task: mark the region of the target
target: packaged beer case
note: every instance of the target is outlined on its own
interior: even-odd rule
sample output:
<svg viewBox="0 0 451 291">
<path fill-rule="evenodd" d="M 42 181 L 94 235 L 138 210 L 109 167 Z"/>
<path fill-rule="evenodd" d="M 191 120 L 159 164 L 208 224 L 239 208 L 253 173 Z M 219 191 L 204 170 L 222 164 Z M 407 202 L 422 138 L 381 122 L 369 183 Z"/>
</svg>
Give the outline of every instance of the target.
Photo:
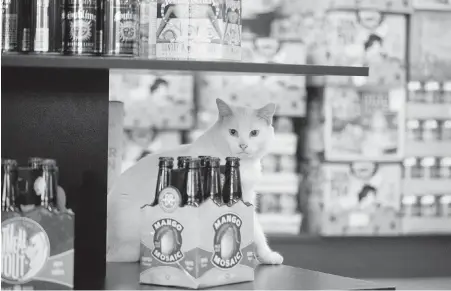
<svg viewBox="0 0 451 291">
<path fill-rule="evenodd" d="M 218 202 L 217 190 L 212 190 L 205 193 L 212 193 L 210 198 L 195 196 L 186 188 L 195 189 L 195 193 L 204 193 L 204 182 L 209 178 L 201 179 L 197 178 L 195 171 L 201 172 L 197 167 L 195 159 L 189 160 L 189 157 L 180 157 L 178 170 L 172 171 L 172 161 L 166 160 L 160 161 L 159 179 L 157 185 L 157 201 L 141 208 L 141 264 L 140 283 L 168 286 L 175 286 L 195 289 L 248 281 L 253 281 L 256 262 L 254 252 L 253 231 L 254 215 L 253 206 L 239 199 L 232 199 L 228 200 L 223 196 L 223 203 Z M 226 174 L 225 183 L 219 172 L 219 159 L 217 159 L 215 185 L 227 183 L 227 177 L 239 177 L 238 173 L 225 169 Z M 161 182 L 170 180 L 179 188 L 168 186 L 159 191 Z M 194 172 L 183 174 L 184 169 Z M 197 180 L 187 188 L 187 183 Z M 224 192 L 227 187 L 222 187 Z"/>
<path fill-rule="evenodd" d="M 48 167 L 49 162 L 45 162 L 43 174 L 34 180 L 36 171 L 31 167 L 20 168 L 17 175 L 5 176 L 6 182 L 2 196 L 2 290 L 32 289 L 43 290 L 62 290 L 73 289 L 74 261 L 74 216 L 72 212 L 67 210 L 57 211 L 55 205 L 57 186 L 57 168 Z M 34 199 L 27 199 L 17 200 L 17 206 L 15 197 L 18 193 L 23 197 L 41 196 L 40 205 L 31 204 Z"/>
</svg>

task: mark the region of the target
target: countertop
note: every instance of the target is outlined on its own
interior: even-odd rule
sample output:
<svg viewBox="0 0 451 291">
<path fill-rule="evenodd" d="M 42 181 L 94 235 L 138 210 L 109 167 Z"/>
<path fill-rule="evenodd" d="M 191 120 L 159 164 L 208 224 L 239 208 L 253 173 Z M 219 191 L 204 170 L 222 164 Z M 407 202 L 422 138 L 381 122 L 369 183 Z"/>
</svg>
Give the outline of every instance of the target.
<svg viewBox="0 0 451 291">
<path fill-rule="evenodd" d="M 323 273 L 283 265 L 279 266 L 265 266 L 261 265 L 256 268 L 254 281 L 244 283 L 221 286 L 211 289 L 214 290 L 332 290 L 395 290 L 395 286 L 380 284 Z M 176 290 L 176 288 L 148 285 L 143 285 L 139 283 L 139 274 L 140 268 L 138 263 L 107 263 L 105 284 L 103 289 L 110 290 Z"/>
</svg>

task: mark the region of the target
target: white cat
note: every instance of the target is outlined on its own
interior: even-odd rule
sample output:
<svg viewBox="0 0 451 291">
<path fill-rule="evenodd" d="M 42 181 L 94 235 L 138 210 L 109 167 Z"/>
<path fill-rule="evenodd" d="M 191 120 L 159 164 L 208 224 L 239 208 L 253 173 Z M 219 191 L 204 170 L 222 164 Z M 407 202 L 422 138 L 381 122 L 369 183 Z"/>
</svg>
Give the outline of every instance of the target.
<svg viewBox="0 0 451 291">
<path fill-rule="evenodd" d="M 229 156 L 235 156 L 240 158 L 240 168 L 242 183 L 243 199 L 256 205 L 254 187 L 261 177 L 261 158 L 267 153 L 269 146 L 274 138 L 274 130 L 272 126 L 272 121 L 275 110 L 275 104 L 270 103 L 259 109 L 255 110 L 250 108 L 230 106 L 220 99 L 216 99 L 219 114 L 217 122 L 192 144 L 182 145 L 173 150 L 147 156 L 121 175 L 113 186 L 109 194 L 108 199 L 107 261 L 126 262 L 138 261 L 140 250 L 140 207 L 145 204 L 151 203 L 154 199 L 158 169 L 158 158 L 162 156 L 170 157 L 207 155 L 221 158 L 222 162 Z M 254 235 L 257 257 L 262 264 L 279 264 L 283 263 L 283 257 L 278 253 L 272 251 L 268 245 L 263 231 L 255 215 Z"/>
</svg>

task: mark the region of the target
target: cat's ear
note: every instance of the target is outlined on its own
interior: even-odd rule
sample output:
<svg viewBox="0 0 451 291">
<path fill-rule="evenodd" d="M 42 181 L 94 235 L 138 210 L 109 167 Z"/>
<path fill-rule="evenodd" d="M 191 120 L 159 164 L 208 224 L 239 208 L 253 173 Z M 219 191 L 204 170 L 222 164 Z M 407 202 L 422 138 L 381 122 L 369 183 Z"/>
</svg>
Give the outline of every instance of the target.
<svg viewBox="0 0 451 291">
<path fill-rule="evenodd" d="M 233 111 L 232 110 L 228 104 L 222 100 L 218 98 L 217 97 L 216 102 L 220 118 L 221 117 L 225 117 L 233 115 Z"/>
<path fill-rule="evenodd" d="M 276 105 L 273 103 L 268 103 L 268 104 L 261 108 L 256 110 L 256 116 L 264 120 L 269 124 L 267 125 L 272 125 L 272 122 L 274 114 L 276 109 Z"/>
</svg>

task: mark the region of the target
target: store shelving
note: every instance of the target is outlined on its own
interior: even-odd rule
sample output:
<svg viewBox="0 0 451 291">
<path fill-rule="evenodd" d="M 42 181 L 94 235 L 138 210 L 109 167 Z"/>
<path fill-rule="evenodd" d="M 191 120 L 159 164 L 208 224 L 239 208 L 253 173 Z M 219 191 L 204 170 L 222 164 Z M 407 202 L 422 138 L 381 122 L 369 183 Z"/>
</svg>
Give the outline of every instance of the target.
<svg viewBox="0 0 451 291">
<path fill-rule="evenodd" d="M 2 56 L 2 67 L 31 67 L 50 68 L 73 69 L 124 69 L 164 71 L 191 72 L 204 71 L 230 73 L 267 74 L 310 75 L 362 76 L 368 76 L 369 70 L 367 67 L 324 66 L 318 65 L 277 64 L 215 61 L 162 60 L 131 58 L 118 58 L 77 56 L 43 55 L 26 55 L 13 54 Z"/>
</svg>

